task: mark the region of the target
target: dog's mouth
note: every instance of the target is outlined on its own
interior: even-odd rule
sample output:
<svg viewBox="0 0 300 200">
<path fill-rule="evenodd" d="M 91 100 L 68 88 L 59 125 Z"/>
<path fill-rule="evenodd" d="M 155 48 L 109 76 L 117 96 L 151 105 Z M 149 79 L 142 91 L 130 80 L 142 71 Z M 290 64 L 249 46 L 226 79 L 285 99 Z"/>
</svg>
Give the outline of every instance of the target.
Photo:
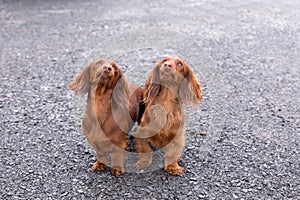
<svg viewBox="0 0 300 200">
<path fill-rule="evenodd" d="M 111 73 L 103 72 L 101 74 L 100 72 L 97 76 L 98 81 L 99 80 L 103 80 L 104 78 L 104 80 L 109 79 L 113 76 L 109 74 Z"/>
<path fill-rule="evenodd" d="M 100 79 L 106 79 L 110 78 L 109 74 L 105 73 L 102 73 L 100 77 Z"/>
<path fill-rule="evenodd" d="M 161 74 L 166 77 L 173 78 L 175 78 L 175 72 L 173 70 L 169 69 L 165 69 L 161 71 Z"/>
</svg>

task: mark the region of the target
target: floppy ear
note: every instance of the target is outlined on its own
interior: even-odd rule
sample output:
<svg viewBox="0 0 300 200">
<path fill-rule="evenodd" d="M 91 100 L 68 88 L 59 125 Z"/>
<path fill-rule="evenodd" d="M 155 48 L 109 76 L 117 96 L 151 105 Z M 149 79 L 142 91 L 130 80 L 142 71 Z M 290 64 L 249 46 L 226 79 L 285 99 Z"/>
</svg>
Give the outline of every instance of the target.
<svg viewBox="0 0 300 200">
<path fill-rule="evenodd" d="M 198 81 L 193 71 L 186 65 L 187 66 L 185 66 L 187 70 L 185 76 L 185 77 L 180 85 L 179 90 L 179 97 L 181 101 L 185 104 L 189 106 L 196 106 L 201 104 L 202 100 L 202 92 L 201 85 Z"/>
<path fill-rule="evenodd" d="M 150 73 L 147 79 L 146 78 L 145 88 L 143 96 L 143 101 L 146 103 L 151 101 L 158 95 L 161 88 L 159 76 L 159 72 L 158 71 L 161 64 L 161 60 L 160 62 L 156 64 L 156 65 Z"/>
<path fill-rule="evenodd" d="M 128 83 L 123 73 L 121 71 L 118 79 L 115 86 L 113 90 L 112 98 L 115 103 L 117 103 L 117 105 L 122 106 L 124 105 L 125 106 L 128 108 L 129 93 L 129 88 Z"/>
<path fill-rule="evenodd" d="M 126 134 L 129 130 L 129 128 L 133 125 L 133 121 L 131 119 L 129 109 L 129 88 L 128 83 L 125 77 L 121 71 L 120 75 L 118 80 L 113 90 L 112 97 L 112 108 L 113 114 L 115 121 L 121 130 L 125 132 Z"/>
<path fill-rule="evenodd" d="M 91 76 L 90 78 L 91 69 L 97 66 L 100 66 L 104 64 L 105 62 L 105 60 L 103 59 L 99 59 L 94 62 L 90 63 L 81 73 L 77 75 L 74 81 L 70 83 L 69 88 L 74 91 L 75 95 L 80 96 L 81 96 L 87 93 L 90 88 Z"/>
<path fill-rule="evenodd" d="M 77 75 L 74 81 L 70 83 L 69 88 L 74 91 L 75 95 L 80 96 L 81 96 L 87 93 L 90 87 L 90 72 L 92 65 L 93 64 L 91 64 L 86 67 L 85 68 L 81 73 Z"/>
</svg>

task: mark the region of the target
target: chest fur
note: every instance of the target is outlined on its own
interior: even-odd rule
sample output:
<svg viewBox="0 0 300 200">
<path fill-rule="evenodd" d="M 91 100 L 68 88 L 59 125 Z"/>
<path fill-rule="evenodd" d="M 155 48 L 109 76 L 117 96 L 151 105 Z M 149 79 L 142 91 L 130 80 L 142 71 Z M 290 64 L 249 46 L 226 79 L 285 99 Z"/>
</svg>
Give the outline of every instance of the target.
<svg viewBox="0 0 300 200">
<path fill-rule="evenodd" d="M 99 123 L 103 125 L 107 119 L 111 114 L 111 95 L 109 94 L 106 95 L 98 96 L 95 97 L 94 106 L 96 114 L 96 117 Z"/>
<path fill-rule="evenodd" d="M 106 94 L 98 95 L 92 94 L 88 97 L 87 102 L 87 104 L 85 114 L 85 119 L 86 123 L 94 121 L 99 123 L 100 125 L 103 124 L 108 117 L 111 113 L 111 93 L 104 93 Z"/>
<path fill-rule="evenodd" d="M 142 123 L 144 126 L 148 124 L 153 123 L 157 124 L 159 127 L 163 127 L 163 129 L 168 129 L 176 127 L 179 127 L 184 121 L 183 111 L 181 106 L 180 103 L 175 96 L 176 95 L 172 96 L 165 95 L 161 94 L 163 95 L 158 96 L 155 100 L 148 105 L 147 104 L 146 108 L 142 121 Z"/>
</svg>

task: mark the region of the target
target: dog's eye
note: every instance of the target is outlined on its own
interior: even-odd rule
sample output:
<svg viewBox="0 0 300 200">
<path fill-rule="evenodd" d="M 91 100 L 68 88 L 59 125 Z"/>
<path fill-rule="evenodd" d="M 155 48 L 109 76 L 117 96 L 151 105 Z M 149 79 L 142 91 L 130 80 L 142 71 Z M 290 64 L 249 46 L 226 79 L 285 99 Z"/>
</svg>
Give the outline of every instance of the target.
<svg viewBox="0 0 300 200">
<path fill-rule="evenodd" d="M 182 63 L 180 62 L 178 62 L 177 66 L 181 68 L 183 67 Z"/>
</svg>

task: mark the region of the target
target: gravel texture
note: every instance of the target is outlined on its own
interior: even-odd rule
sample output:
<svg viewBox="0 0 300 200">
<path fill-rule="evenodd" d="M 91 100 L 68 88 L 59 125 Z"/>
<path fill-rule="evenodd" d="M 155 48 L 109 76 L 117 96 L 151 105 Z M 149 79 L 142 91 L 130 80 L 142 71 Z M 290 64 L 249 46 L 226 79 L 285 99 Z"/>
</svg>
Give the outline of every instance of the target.
<svg viewBox="0 0 300 200">
<path fill-rule="evenodd" d="M 0 144 L 0 199 L 7 199 L 267 199 L 300 199 L 300 54 L 300 4 L 297 0 L 259 1 L 223 1 L 219 0 L 207 1 L 95 1 L 14 1 L 0 0 L 0 25 L 1 29 L 0 52 L 1 59 L 0 104 L 0 123 L 1 127 Z M 123 33 L 141 31 L 148 27 L 162 28 L 178 32 L 193 40 L 206 53 L 202 57 L 210 60 L 208 67 L 194 66 L 204 87 L 204 104 L 196 111 L 187 111 L 186 144 L 180 163 L 185 169 L 185 174 L 179 177 L 166 174 L 162 169 L 154 169 L 144 173 L 134 171 L 131 165 L 134 161 L 134 155 L 127 158 L 128 172 L 122 176 L 116 177 L 107 172 L 93 172 L 91 168 L 96 156 L 80 131 L 86 98 L 74 97 L 68 86 L 76 74 L 90 61 L 108 53 L 101 49 L 103 41 L 109 42 Z M 123 68 L 128 79 L 132 82 L 142 85 L 147 73 L 157 59 L 168 53 L 171 49 L 156 48 L 134 49 L 130 52 L 120 53 L 114 58 Z M 185 54 L 197 55 L 197 51 L 188 48 Z"/>
</svg>

